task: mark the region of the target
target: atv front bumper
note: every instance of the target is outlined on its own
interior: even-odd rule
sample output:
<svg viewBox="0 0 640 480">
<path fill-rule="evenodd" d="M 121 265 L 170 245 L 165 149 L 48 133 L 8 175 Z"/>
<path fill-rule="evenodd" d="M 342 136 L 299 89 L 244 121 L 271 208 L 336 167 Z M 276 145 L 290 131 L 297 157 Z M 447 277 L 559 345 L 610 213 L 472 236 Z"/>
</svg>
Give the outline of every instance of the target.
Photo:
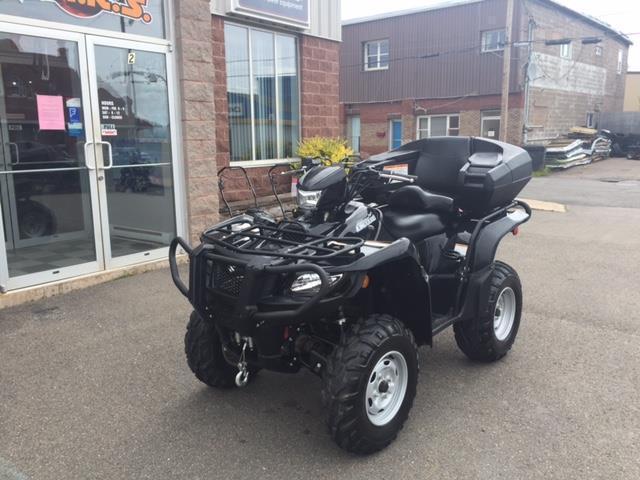
<svg viewBox="0 0 640 480">
<path fill-rule="evenodd" d="M 218 253 L 213 245 L 204 243 L 193 249 L 181 238 L 176 237 L 171 244 L 169 252 L 169 261 L 172 278 L 175 285 L 203 318 L 235 331 L 249 335 L 263 323 L 271 327 L 293 325 L 320 316 L 326 312 L 336 308 L 339 303 L 352 294 L 354 279 L 345 279 L 336 285 L 331 283 L 329 273 L 322 267 L 308 262 L 280 265 L 265 264 L 264 257 L 253 259 L 236 258 Z M 316 293 L 309 295 L 287 295 L 282 286 L 284 278 L 290 278 L 303 273 L 316 273 L 321 281 Z M 176 258 L 178 246 L 189 255 L 189 281 L 187 286 L 180 276 Z"/>
</svg>

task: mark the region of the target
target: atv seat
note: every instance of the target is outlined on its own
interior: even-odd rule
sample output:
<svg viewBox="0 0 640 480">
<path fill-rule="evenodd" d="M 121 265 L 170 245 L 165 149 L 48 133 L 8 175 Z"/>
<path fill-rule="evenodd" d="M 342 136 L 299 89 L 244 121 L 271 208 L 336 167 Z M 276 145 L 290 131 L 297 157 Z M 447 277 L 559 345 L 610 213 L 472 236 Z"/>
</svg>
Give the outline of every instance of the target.
<svg viewBox="0 0 640 480">
<path fill-rule="evenodd" d="M 417 186 L 407 186 L 399 189 L 393 193 L 389 199 L 389 206 L 385 211 L 383 219 L 384 226 L 391 236 L 395 238 L 405 237 L 413 241 L 418 241 L 431 236 L 443 233 L 445 229 L 444 216 L 452 211 L 454 201 L 449 197 L 430 193 Z"/>
<path fill-rule="evenodd" d="M 394 210 L 401 211 L 409 211 L 429 213 L 448 213 L 452 211 L 454 200 L 449 197 L 428 192 L 417 186 L 405 186 L 395 191 L 389 198 L 389 207 Z"/>
<path fill-rule="evenodd" d="M 405 237 L 414 242 L 416 242 L 431 236 L 440 234 L 444 232 L 446 228 L 441 215 L 434 213 L 412 213 L 387 209 L 384 213 L 383 222 L 383 226 L 392 237 L 397 239 Z"/>
</svg>

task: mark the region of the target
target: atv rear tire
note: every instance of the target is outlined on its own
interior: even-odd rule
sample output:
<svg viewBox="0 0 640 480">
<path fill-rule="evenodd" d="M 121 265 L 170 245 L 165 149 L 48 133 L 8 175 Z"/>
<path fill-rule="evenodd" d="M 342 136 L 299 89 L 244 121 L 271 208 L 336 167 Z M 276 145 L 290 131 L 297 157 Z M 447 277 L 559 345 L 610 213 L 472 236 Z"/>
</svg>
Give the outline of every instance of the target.
<svg viewBox="0 0 640 480">
<path fill-rule="evenodd" d="M 201 317 L 194 310 L 190 317 L 185 338 L 185 351 L 189 367 L 199 380 L 211 387 L 228 389 L 236 386 L 235 378 L 239 370 L 228 363 L 224 358 L 219 335 L 215 327 L 203 321 Z M 249 375 L 250 381 L 254 375 Z"/>
<path fill-rule="evenodd" d="M 323 378 L 322 398 L 327 410 L 327 422 L 331 436 L 341 448 L 354 453 L 369 454 L 383 449 L 395 439 L 407 418 L 415 397 L 418 375 L 418 350 L 412 333 L 402 322 L 388 315 L 375 314 L 355 325 L 350 332 L 346 333 L 328 359 Z"/>
<path fill-rule="evenodd" d="M 517 273 L 513 268 L 502 262 L 496 261 L 493 265 L 493 271 L 489 279 L 489 301 L 484 315 L 466 322 L 461 322 L 454 325 L 455 339 L 461 351 L 471 360 L 482 362 L 491 362 L 496 361 L 505 356 L 512 346 L 518 333 L 522 308 L 522 292 L 521 283 Z"/>
</svg>

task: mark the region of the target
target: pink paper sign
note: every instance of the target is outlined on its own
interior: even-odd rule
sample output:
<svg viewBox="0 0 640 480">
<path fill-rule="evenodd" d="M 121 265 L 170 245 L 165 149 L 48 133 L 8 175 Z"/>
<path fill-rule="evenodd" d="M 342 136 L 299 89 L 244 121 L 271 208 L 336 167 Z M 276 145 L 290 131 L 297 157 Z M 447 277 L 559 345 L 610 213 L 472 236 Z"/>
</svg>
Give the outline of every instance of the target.
<svg viewBox="0 0 640 480">
<path fill-rule="evenodd" d="M 61 96 L 37 95 L 37 105 L 39 126 L 40 130 L 65 130 L 65 122 L 63 104 L 63 97 Z"/>
</svg>

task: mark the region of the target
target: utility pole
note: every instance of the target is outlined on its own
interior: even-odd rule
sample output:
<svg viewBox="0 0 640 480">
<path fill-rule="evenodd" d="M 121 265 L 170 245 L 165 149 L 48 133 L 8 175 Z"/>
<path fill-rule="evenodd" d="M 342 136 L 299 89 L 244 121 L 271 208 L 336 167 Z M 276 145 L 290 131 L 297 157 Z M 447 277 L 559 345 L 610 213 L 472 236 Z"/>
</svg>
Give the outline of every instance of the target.
<svg viewBox="0 0 640 480">
<path fill-rule="evenodd" d="M 505 44 L 503 52 L 503 69 L 502 86 L 501 109 L 500 134 L 500 141 L 507 141 L 508 124 L 509 102 L 511 63 L 512 39 L 512 32 L 514 20 L 514 0 L 507 0 L 506 24 L 505 37 Z"/>
</svg>

